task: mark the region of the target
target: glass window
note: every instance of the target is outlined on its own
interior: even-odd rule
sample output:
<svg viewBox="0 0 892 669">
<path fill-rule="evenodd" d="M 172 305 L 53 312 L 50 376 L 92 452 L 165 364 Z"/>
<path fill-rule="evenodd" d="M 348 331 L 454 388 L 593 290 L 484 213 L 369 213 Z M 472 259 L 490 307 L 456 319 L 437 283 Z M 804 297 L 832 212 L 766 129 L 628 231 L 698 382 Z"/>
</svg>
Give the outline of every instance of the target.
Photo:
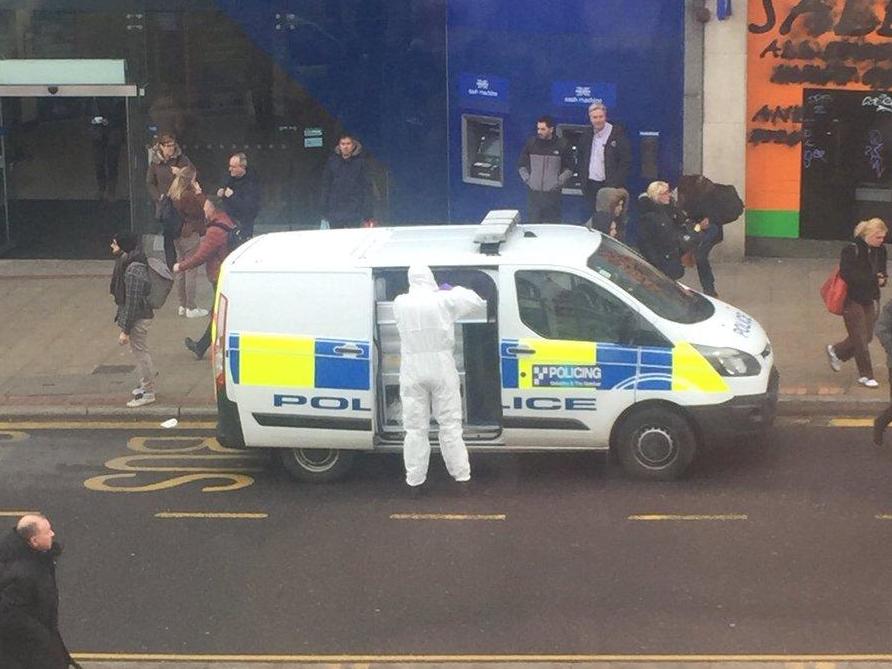
<svg viewBox="0 0 892 669">
<path fill-rule="evenodd" d="M 602 236 L 602 241 L 595 253 L 588 259 L 588 266 L 602 276 L 621 288 L 658 315 L 669 320 L 687 324 L 701 322 L 712 316 L 714 312 L 713 304 L 701 295 L 682 286 L 664 275 L 628 247 L 609 237 Z"/>
<path fill-rule="evenodd" d="M 525 270 L 516 272 L 515 279 L 521 321 L 540 336 L 548 339 L 586 341 L 606 343 L 628 343 L 637 321 L 636 313 L 620 300 L 591 282 L 568 273 L 556 271 Z"/>
</svg>

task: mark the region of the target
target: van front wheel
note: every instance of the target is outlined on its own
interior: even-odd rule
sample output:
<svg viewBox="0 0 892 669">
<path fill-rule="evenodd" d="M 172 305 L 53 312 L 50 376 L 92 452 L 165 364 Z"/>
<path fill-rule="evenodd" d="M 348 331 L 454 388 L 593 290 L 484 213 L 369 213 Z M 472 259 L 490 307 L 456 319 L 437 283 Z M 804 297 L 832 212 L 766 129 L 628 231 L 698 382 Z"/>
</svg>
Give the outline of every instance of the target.
<svg viewBox="0 0 892 669">
<path fill-rule="evenodd" d="M 351 467 L 356 453 L 350 450 L 329 449 L 293 448 L 276 449 L 280 463 L 291 477 L 301 482 L 320 483 L 331 482 L 344 477 Z"/>
<path fill-rule="evenodd" d="M 696 450 L 696 437 L 687 420 L 676 412 L 659 407 L 643 408 L 631 414 L 623 422 L 617 434 L 616 448 L 618 456 L 626 472 L 635 477 L 653 480 L 672 480 L 681 476 L 693 460 Z"/>
</svg>

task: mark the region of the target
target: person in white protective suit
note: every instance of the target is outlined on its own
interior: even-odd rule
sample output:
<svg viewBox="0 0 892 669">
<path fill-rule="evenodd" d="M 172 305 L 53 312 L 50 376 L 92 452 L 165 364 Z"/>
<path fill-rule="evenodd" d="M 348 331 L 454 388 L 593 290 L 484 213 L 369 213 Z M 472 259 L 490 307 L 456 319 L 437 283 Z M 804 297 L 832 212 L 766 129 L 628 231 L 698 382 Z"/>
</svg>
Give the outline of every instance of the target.
<svg viewBox="0 0 892 669">
<path fill-rule="evenodd" d="M 417 493 L 426 480 L 431 450 L 429 439 L 431 408 L 439 427 L 439 445 L 449 474 L 458 482 L 469 482 L 470 466 L 462 431 L 462 407 L 459 377 L 454 356 L 454 325 L 457 320 L 477 309 L 482 309 L 486 304 L 474 291 L 461 287 L 438 286 L 429 267 L 414 264 L 408 269 L 409 292 L 398 296 L 394 302 L 394 313 L 401 342 L 400 391 L 405 438 L 403 452 L 407 484 Z"/>
</svg>

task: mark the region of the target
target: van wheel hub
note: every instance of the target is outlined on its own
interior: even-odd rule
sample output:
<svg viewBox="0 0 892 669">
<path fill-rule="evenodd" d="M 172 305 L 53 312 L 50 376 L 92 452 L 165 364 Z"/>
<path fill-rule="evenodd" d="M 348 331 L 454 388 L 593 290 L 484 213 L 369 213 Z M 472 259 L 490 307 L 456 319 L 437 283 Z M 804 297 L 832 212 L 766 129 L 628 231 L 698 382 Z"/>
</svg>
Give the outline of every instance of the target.
<svg viewBox="0 0 892 669">
<path fill-rule="evenodd" d="M 645 427 L 639 433 L 636 446 L 637 457 L 642 464 L 649 467 L 660 467 L 664 466 L 677 456 L 677 447 L 670 432 L 664 429 L 656 427 Z"/>
<path fill-rule="evenodd" d="M 339 451 L 331 449 L 293 449 L 292 453 L 294 458 L 301 467 L 310 472 L 324 472 L 329 470 L 337 462 L 339 455 Z"/>
</svg>

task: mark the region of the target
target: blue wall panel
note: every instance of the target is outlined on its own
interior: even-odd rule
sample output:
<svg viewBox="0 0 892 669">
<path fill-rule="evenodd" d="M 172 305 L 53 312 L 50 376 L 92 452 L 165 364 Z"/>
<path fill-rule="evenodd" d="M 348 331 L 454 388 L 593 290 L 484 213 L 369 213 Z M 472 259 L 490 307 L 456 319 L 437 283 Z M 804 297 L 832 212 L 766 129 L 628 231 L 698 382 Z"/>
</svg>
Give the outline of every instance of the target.
<svg viewBox="0 0 892 669">
<path fill-rule="evenodd" d="M 526 195 L 515 169 L 517 158 L 539 115 L 550 112 L 559 122 L 587 123 L 585 106 L 556 105 L 551 93 L 554 82 L 615 84 L 616 101 L 609 118 L 626 126 L 635 152 L 631 189 L 637 194 L 646 184 L 638 177 L 638 131 L 660 132 L 659 176 L 672 181 L 679 175 L 682 158 L 683 47 L 684 3 L 656 0 L 430 0 L 219 0 L 219 7 L 296 82 L 347 129 L 354 133 L 390 173 L 390 222 L 477 222 L 489 208 L 525 208 Z M 498 188 L 462 183 L 460 117 L 473 106 L 458 95 L 461 74 L 486 74 L 506 80 L 509 93 L 507 105 L 492 113 L 505 119 L 505 188 Z M 579 197 L 564 198 L 565 221 L 586 218 Z"/>
</svg>

